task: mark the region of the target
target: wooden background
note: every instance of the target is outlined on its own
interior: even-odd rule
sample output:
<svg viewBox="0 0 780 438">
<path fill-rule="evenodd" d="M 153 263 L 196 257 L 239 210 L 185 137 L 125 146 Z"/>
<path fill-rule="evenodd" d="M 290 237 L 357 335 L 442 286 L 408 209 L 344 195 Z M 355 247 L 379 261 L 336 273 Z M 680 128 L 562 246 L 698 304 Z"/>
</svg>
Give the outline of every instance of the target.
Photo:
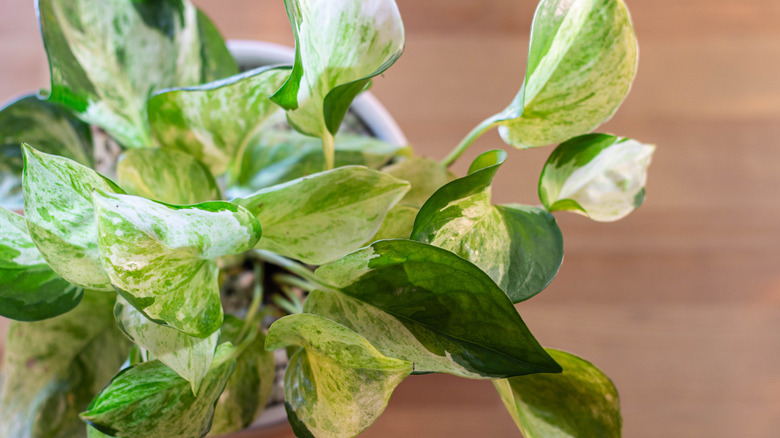
<svg viewBox="0 0 780 438">
<path fill-rule="evenodd" d="M 780 207 L 777 203 L 780 176 L 780 4 L 777 0 L 629 0 L 641 48 L 639 73 L 631 94 L 615 118 L 600 129 L 658 145 L 650 175 L 646 205 L 624 221 L 599 225 L 577 215 L 558 215 L 566 245 L 566 259 L 560 274 L 546 292 L 518 308 L 542 344 L 572 351 L 594 362 L 613 378 L 621 393 L 626 437 L 780 437 Z M 439 159 L 480 120 L 504 108 L 522 83 L 529 26 L 535 5 L 531 0 L 398 0 L 407 28 L 407 51 L 400 61 L 375 83 L 373 90 L 395 117 L 419 153 Z M 447 376 L 411 377 L 399 387 L 383 417 L 363 437 L 499 437 L 519 435 L 488 382 L 460 380 Z M 47 87 L 48 74 L 31 0 L 0 0 L 0 101 L 36 88 Z M 293 43 L 281 0 L 196 1 L 209 13 L 227 37 Z M 534 184 L 550 148 L 523 152 L 514 150 L 498 177 L 497 202 L 538 203 Z M 503 146 L 497 135 L 489 134 L 457 166 L 460 172 L 479 151 Z M 245 433 L 239 437 L 293 437 L 286 425 L 268 431 Z"/>
</svg>

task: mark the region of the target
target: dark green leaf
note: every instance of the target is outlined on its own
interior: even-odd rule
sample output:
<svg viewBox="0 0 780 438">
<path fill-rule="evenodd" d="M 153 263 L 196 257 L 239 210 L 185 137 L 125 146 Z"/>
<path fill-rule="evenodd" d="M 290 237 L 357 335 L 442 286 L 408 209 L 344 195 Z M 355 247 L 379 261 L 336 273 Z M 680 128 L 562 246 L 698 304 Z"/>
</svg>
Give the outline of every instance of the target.
<svg viewBox="0 0 780 438">
<path fill-rule="evenodd" d="M 363 337 L 348 328 L 320 316 L 308 314 L 294 314 L 276 321 L 269 330 L 266 345 L 268 349 L 276 349 L 292 345 L 303 347 L 291 357 L 285 376 L 285 397 L 288 413 L 292 413 L 291 422 L 300 430 L 306 428 L 308 434 L 322 438 L 350 438 L 358 435 L 371 425 L 383 412 L 395 387 L 413 371 L 413 363 L 384 356 Z"/>
<path fill-rule="evenodd" d="M 562 374 L 540 374 L 495 381 L 494 383 L 505 405 L 526 438 L 620 438 L 622 423 L 618 393 L 610 379 L 589 362 L 568 353 L 548 348 L 549 353 L 563 368 Z"/>
<path fill-rule="evenodd" d="M 158 360 L 149 361 L 131 367 L 118 374 L 111 382 L 92 402 L 86 412 L 80 416 L 100 432 L 118 438 L 201 438 L 209 431 L 214 412 L 214 407 L 235 367 L 235 360 L 230 357 L 234 347 L 229 344 L 223 344 L 218 347 L 212 367 L 204 380 L 198 395 L 194 395 L 190 388 L 190 384 Z"/>
<path fill-rule="evenodd" d="M 97 242 L 97 228 L 92 200 L 92 192 L 97 189 L 112 193 L 124 193 L 121 189 L 112 182 L 92 170 L 66 158 L 42 153 L 24 144 L 25 163 L 23 184 L 25 207 L 25 215 L 30 235 L 46 261 L 52 269 L 70 283 L 89 289 L 104 290 L 113 290 L 100 260 Z"/>
<path fill-rule="evenodd" d="M 11 438 L 77 438 L 86 436 L 86 426 L 77 416 L 119 369 L 127 355 L 129 347 L 127 340 L 116 328 L 111 311 L 116 294 L 87 291 L 80 305 L 67 314 L 44 321 L 29 323 L 11 322 L 0 381 L 0 436 Z"/>
<path fill-rule="evenodd" d="M 83 165 L 92 166 L 93 160 L 92 141 L 89 127 L 77 119 L 65 110 L 42 99 L 36 95 L 29 95 L 12 102 L 0 111 L 0 206 L 16 211 L 23 207 L 21 180 L 23 162 L 20 144 L 24 142 L 34 145 L 40 151 L 73 159 Z"/>
<path fill-rule="evenodd" d="M 265 351 L 265 335 L 259 331 L 251 344 L 236 358 L 236 369 L 229 379 L 225 388 L 217 403 L 210 436 L 219 436 L 246 428 L 262 413 L 268 401 L 275 383 L 275 365 L 273 352 Z M 244 325 L 244 321 L 227 314 L 222 327 L 222 341 L 228 341 L 235 344 L 239 341 L 238 337 Z"/>
<path fill-rule="evenodd" d="M 125 147 L 147 147 L 153 145 L 147 118 L 147 100 L 151 94 L 164 88 L 193 85 L 212 80 L 227 73 L 235 73 L 235 62 L 227 63 L 227 50 L 211 23 L 187 0 L 164 1 L 108 0 L 37 0 L 40 24 L 51 70 L 51 101 L 60 103 L 72 109 L 83 120 L 102 127 Z"/>
<path fill-rule="evenodd" d="M 443 372 L 471 378 L 500 378 L 539 372 L 557 372 L 561 370 L 533 337 L 507 296 L 487 275 L 471 263 L 448 251 L 418 242 L 405 240 L 388 240 L 376 242 L 337 261 L 319 268 L 316 273 L 319 278 L 341 291 L 316 291 L 307 298 L 305 311 L 323 316 L 345 325 L 365 337 L 384 354 L 413 362 L 416 372 Z"/>
<path fill-rule="evenodd" d="M 605 222 L 618 220 L 628 215 L 642 204 L 644 197 L 644 188 L 647 178 L 647 172 L 655 147 L 643 144 L 631 139 L 626 139 L 604 134 L 589 134 L 572 139 L 558 146 L 548 159 L 542 172 L 539 183 L 539 195 L 542 202 L 549 211 L 569 211 L 587 215 L 593 220 Z"/>
<path fill-rule="evenodd" d="M 205 166 L 190 155 L 177 151 L 154 148 L 129 150 L 125 152 L 120 156 L 117 166 L 117 175 L 120 186 L 124 188 L 128 194 L 135 195 L 158 201 L 172 204 L 185 205 L 220 199 L 220 190 L 213 176 Z"/>
<path fill-rule="evenodd" d="M 449 250 L 474 263 L 490 276 L 507 294 L 515 303 L 528 299 L 542 291 L 556 275 L 563 259 L 563 242 L 562 235 L 553 216 L 542 208 L 514 205 L 495 206 L 491 204 L 491 186 L 494 175 L 507 156 L 505 152 L 496 150 L 484 153 L 475 159 L 467 176 L 449 183 L 437 191 L 424 205 L 417 216 L 412 234 L 413 239 Z"/>
</svg>

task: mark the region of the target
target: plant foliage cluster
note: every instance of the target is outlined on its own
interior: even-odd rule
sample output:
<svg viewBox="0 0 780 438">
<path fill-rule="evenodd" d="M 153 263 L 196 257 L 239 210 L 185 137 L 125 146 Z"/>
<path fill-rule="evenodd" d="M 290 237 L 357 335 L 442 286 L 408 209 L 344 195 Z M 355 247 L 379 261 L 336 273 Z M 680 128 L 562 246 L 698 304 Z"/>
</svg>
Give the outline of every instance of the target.
<svg viewBox="0 0 780 438">
<path fill-rule="evenodd" d="M 273 350 L 284 349 L 290 355 L 283 384 L 289 421 L 298 437 L 356 437 L 383 412 L 395 387 L 410 374 L 447 373 L 466 378 L 491 380 L 525 437 L 620 436 L 618 394 L 609 379 L 589 363 L 570 354 L 540 346 L 514 306 L 540 293 L 554 279 L 563 258 L 563 239 L 552 212 L 569 210 L 602 222 L 620 219 L 641 205 L 652 147 L 631 139 L 587 133 L 611 117 L 627 94 L 637 66 L 637 44 L 623 0 L 541 0 L 534 18 L 525 81 L 508 107 L 479 125 L 441 162 L 418 156 L 409 148 L 339 131 L 352 101 L 400 57 L 404 47 L 404 28 L 394 0 L 284 0 L 297 45 L 293 66 L 271 66 L 240 73 L 214 24 L 187 0 L 37 0 L 40 25 L 50 64 L 51 90 L 19 99 L 0 111 L 0 262 L 0 315 L 12 319 L 0 380 L 0 437 L 198 437 L 228 433 L 251 425 L 267 403 L 274 377 Z M 447 170 L 480 135 L 494 127 L 509 146 L 521 149 L 557 144 L 539 178 L 540 206 L 492 203 L 491 183 L 508 155 L 499 149 L 479 155 L 463 177 Z M 235 270 L 252 273 L 251 303 L 234 316 L 223 309 L 225 285 Z M 121 156 L 105 176 L 96 171 L 96 138 L 104 132 L 122 148 Z M 261 322 L 286 313 L 266 330 Z"/>
</svg>

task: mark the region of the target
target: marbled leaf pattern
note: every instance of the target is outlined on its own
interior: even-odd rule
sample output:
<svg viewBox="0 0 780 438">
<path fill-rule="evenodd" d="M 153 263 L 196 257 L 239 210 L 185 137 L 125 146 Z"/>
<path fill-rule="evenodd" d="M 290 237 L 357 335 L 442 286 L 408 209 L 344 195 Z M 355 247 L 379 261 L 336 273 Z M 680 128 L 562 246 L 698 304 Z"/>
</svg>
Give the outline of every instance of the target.
<svg viewBox="0 0 780 438">
<path fill-rule="evenodd" d="M 102 260 L 112 284 L 131 305 L 156 322 L 163 323 L 192 336 L 204 338 L 218 330 L 222 323 L 223 313 L 219 295 L 217 257 L 241 253 L 250 249 L 256 244 L 261 234 L 261 226 L 255 217 L 243 208 L 228 202 L 211 202 L 187 206 L 172 206 L 129 195 L 114 195 L 96 191 L 94 197 Z"/>
<path fill-rule="evenodd" d="M 321 264 L 332 261 L 360 247 L 376 234 L 387 212 L 402 198 L 409 188 L 409 184 L 386 174 L 360 166 L 347 166 L 305 177 L 265 189 L 245 198 L 240 198 L 233 201 L 257 215 L 264 228 L 264 234 L 257 247 L 264 249 L 311 264 Z"/>
<path fill-rule="evenodd" d="M 219 35 L 205 16 L 187 0 L 167 1 L 105 0 L 37 0 L 39 19 L 51 71 L 51 101 L 68 106 L 84 121 L 102 127 L 124 147 L 148 147 L 153 145 L 147 115 L 147 99 L 155 92 L 164 88 L 195 85 L 234 74 L 238 71 Z"/>
<path fill-rule="evenodd" d="M 308 314 L 294 314 L 276 321 L 269 330 L 266 345 L 269 350 L 290 346 L 303 347 L 291 356 L 285 375 L 285 399 L 289 416 L 306 428 L 310 434 L 319 438 L 350 438 L 358 435 L 371 425 L 384 410 L 395 387 L 413 371 L 413 363 L 384 356 L 363 337 L 348 328 L 320 316 Z"/>
<path fill-rule="evenodd" d="M 619 220 L 629 214 L 641 205 L 644 199 L 647 173 L 655 147 L 632 140 L 604 134 L 588 134 L 570 140 L 558 146 L 548 159 L 543 169 L 539 184 L 539 196 L 544 206 L 550 211 L 570 211 L 586 215 L 595 221 L 606 222 Z"/>
<path fill-rule="evenodd" d="M 499 124 L 500 135 L 508 144 L 521 148 L 536 147 L 560 142 L 574 136 L 586 133 L 610 118 L 627 95 L 636 70 L 638 55 L 637 44 L 628 10 L 623 0 L 541 0 L 533 21 L 525 82 L 518 95 L 506 110 L 492 119 Z"/>
<path fill-rule="evenodd" d="M 542 208 L 518 205 L 491 205 L 491 185 L 494 176 L 506 158 L 506 152 L 495 150 L 486 152 L 477 157 L 471 166 L 468 175 L 447 184 L 430 197 L 417 215 L 411 238 L 449 250 L 472 262 L 488 274 L 515 303 L 528 299 L 542 291 L 556 275 L 563 259 L 563 237 L 553 216 Z"/>
<path fill-rule="evenodd" d="M 590 363 L 571 354 L 556 350 L 548 349 L 549 354 L 564 368 L 562 374 L 541 374 L 494 381 L 495 385 L 507 409 L 526 438 L 620 438 L 622 423 L 619 398 L 616 388 L 607 376 Z"/>
</svg>

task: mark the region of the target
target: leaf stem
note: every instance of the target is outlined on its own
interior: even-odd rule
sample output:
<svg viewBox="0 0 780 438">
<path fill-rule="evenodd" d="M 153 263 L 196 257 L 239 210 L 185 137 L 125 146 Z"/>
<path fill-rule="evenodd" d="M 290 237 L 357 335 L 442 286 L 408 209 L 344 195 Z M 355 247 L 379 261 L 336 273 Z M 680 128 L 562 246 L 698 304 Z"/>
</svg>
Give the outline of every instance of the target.
<svg viewBox="0 0 780 438">
<path fill-rule="evenodd" d="M 327 129 L 325 133 L 322 137 L 323 150 L 325 161 L 325 170 L 330 170 L 334 168 L 335 162 L 335 141 L 334 137 Z"/>
<path fill-rule="evenodd" d="M 450 167 L 479 137 L 494 127 L 498 125 L 499 121 L 496 116 L 493 116 L 483 121 L 472 130 L 449 155 L 442 160 L 442 164 L 446 167 Z"/>
<path fill-rule="evenodd" d="M 257 263 L 254 267 L 254 279 L 253 298 L 249 307 L 245 320 L 244 325 L 237 338 L 241 342 L 252 324 L 257 324 L 254 320 L 262 303 L 263 297 L 263 283 L 264 271 L 261 264 Z"/>
<path fill-rule="evenodd" d="M 282 256 L 266 250 L 255 249 L 250 253 L 262 261 L 284 268 L 290 272 L 306 280 L 315 286 L 324 288 L 329 290 L 333 290 L 333 287 L 323 283 L 315 274 L 314 272 L 302 264 Z"/>
<path fill-rule="evenodd" d="M 310 292 L 316 289 L 320 288 L 319 285 L 301 278 L 292 275 L 286 274 L 276 274 L 273 278 L 277 282 L 304 290 Z"/>
</svg>

